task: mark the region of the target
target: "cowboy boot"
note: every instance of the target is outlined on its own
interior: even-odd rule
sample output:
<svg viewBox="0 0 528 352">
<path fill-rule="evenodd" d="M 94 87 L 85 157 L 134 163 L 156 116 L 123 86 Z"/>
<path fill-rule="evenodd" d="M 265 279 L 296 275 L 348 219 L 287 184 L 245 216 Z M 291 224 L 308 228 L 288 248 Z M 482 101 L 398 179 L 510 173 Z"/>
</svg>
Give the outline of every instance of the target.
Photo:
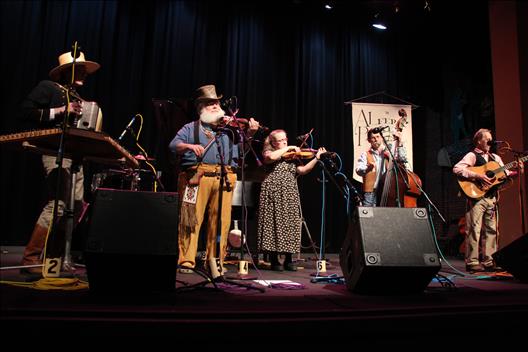
<svg viewBox="0 0 528 352">
<path fill-rule="evenodd" d="M 22 265 L 35 265 L 42 264 L 41 254 L 45 245 L 46 238 L 48 229 L 37 224 L 36 224 L 30 239 L 25 249 L 22 260 Z M 24 273 L 37 274 L 42 274 L 42 267 L 32 267 L 30 268 L 24 268 L 20 271 Z"/>
</svg>

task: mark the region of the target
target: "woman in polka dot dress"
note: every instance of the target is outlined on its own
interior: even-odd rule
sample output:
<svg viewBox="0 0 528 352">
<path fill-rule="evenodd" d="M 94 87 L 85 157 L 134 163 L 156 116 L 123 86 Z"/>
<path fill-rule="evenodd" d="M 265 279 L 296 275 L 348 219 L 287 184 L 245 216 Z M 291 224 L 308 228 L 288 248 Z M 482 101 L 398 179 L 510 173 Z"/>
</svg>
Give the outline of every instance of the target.
<svg viewBox="0 0 528 352">
<path fill-rule="evenodd" d="M 283 155 L 290 151 L 300 151 L 298 147 L 289 145 L 286 131 L 278 129 L 271 132 L 264 142 L 263 153 L 263 158 L 269 172 L 262 184 L 259 204 L 258 223 L 258 245 L 259 251 L 269 253 L 272 270 L 279 271 L 285 270 L 293 271 L 298 270 L 292 261 L 292 254 L 299 252 L 301 243 L 301 225 L 300 198 L 296 179 L 298 175 L 305 175 L 313 169 L 322 153 L 326 152 L 325 148 L 319 148 L 314 158 L 305 165 L 300 164 L 299 160 L 284 160 Z M 285 254 L 284 267 L 279 262 L 279 253 Z"/>
</svg>

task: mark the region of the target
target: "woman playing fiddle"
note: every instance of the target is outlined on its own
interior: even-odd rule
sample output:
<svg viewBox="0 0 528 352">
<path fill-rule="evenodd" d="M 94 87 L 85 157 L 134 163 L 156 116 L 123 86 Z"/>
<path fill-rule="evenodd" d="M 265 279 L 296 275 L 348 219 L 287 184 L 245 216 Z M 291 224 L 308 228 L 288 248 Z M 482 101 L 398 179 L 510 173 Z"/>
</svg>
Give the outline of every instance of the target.
<svg viewBox="0 0 528 352">
<path fill-rule="evenodd" d="M 269 253 L 272 270 L 279 271 L 286 270 L 293 271 L 297 270 L 292 260 L 292 254 L 300 252 L 301 238 L 301 223 L 300 198 L 296 179 L 298 175 L 304 175 L 310 172 L 316 165 L 322 153 L 326 152 L 326 148 L 320 148 L 311 154 L 313 159 L 303 166 L 297 157 L 284 158 L 284 156 L 302 152 L 298 147 L 289 145 L 286 131 L 278 129 L 271 132 L 264 142 L 263 153 L 264 162 L 268 169 L 268 174 L 262 184 L 259 204 L 258 223 L 258 250 Z M 285 254 L 284 267 L 279 263 L 279 253 Z"/>
</svg>

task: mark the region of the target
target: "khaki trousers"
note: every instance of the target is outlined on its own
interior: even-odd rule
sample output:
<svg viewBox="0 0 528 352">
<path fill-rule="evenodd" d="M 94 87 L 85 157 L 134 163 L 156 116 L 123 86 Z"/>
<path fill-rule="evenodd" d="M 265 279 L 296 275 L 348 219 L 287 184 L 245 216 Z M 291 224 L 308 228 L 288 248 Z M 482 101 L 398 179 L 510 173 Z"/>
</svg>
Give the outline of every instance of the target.
<svg viewBox="0 0 528 352">
<path fill-rule="evenodd" d="M 481 260 L 483 265 L 488 266 L 493 263 L 492 254 L 496 252 L 497 248 L 497 233 L 496 210 L 496 197 L 491 198 L 484 198 L 477 200 L 468 200 L 469 209 L 466 213 L 466 235 L 467 233 L 465 259 L 466 265 L 474 265 L 479 264 L 479 246 L 483 251 Z"/>
<path fill-rule="evenodd" d="M 182 172 L 179 176 L 179 194 L 183 195 L 189 179 L 193 176 L 194 171 L 202 171 L 208 173 L 214 173 L 218 174 L 214 176 L 206 175 L 202 176 L 199 183 L 195 209 L 197 223 L 190 233 L 179 233 L 178 243 L 179 245 L 179 255 L 178 264 L 182 266 L 194 268 L 200 231 L 204 219 L 204 215 L 207 209 L 209 216 L 207 223 L 206 240 L 206 259 L 216 258 L 216 243 L 218 212 L 220 177 L 220 170 L 219 165 L 201 164 L 191 172 Z M 222 264 L 226 254 L 227 244 L 227 237 L 231 224 L 231 207 L 234 188 L 236 184 L 237 177 L 236 173 L 229 171 L 227 175 L 231 188 L 231 190 L 227 192 L 225 184 L 222 199 L 221 224 L 220 255 L 220 260 Z"/>
<path fill-rule="evenodd" d="M 38 225 L 47 229 L 50 225 L 52 218 L 54 202 L 56 195 L 56 186 L 58 170 L 55 156 L 42 155 L 42 159 L 43 167 L 46 174 L 46 182 L 48 189 L 48 198 L 49 200 L 43 209 L 37 221 Z M 58 217 L 62 217 L 64 212 L 66 202 L 69 202 L 69 198 L 71 193 L 71 159 L 64 158 L 61 173 L 61 189 L 59 195 L 59 199 L 57 213 Z M 75 216 L 77 220 L 82 209 L 82 203 L 84 192 L 84 179 L 82 165 L 76 175 L 75 194 L 75 202 L 74 206 Z"/>
</svg>

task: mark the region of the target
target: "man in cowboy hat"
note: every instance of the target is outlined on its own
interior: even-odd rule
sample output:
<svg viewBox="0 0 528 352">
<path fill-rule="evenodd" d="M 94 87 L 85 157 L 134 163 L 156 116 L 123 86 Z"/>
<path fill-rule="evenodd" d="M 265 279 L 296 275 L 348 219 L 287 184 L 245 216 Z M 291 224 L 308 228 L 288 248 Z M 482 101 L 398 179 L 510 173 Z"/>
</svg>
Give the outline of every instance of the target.
<svg viewBox="0 0 528 352">
<path fill-rule="evenodd" d="M 59 126 L 66 117 L 71 114 L 81 115 L 82 111 L 81 99 L 77 93 L 75 88 L 82 86 L 86 77 L 99 69 L 100 65 L 95 62 L 85 60 L 84 53 L 80 52 L 78 57 L 74 60 L 71 51 L 58 56 L 59 65 L 50 71 L 49 75 L 52 80 L 43 80 L 32 90 L 22 103 L 22 115 L 27 127 L 36 128 L 49 128 Z M 21 271 L 29 274 L 42 275 L 41 265 L 43 261 L 41 257 L 52 218 L 55 197 L 57 193 L 56 184 L 58 166 L 56 162 L 56 156 L 42 155 L 42 161 L 46 176 L 46 181 L 48 188 L 48 202 L 44 207 L 36 223 L 32 234 L 23 254 L 22 265 L 29 266 Z M 57 213 L 59 217 L 63 216 L 66 201 L 71 195 L 71 159 L 64 158 L 62 163 L 61 178 L 61 187 Z M 75 188 L 75 209 L 77 214 L 82 207 L 83 193 L 83 173 L 81 167 L 77 174 Z"/>
<path fill-rule="evenodd" d="M 181 204 L 179 231 L 179 260 L 180 272 L 189 274 L 195 266 L 199 233 L 207 208 L 209 214 L 208 221 L 206 247 L 206 258 L 211 267 L 216 255 L 216 228 L 219 215 L 221 219 L 220 258 L 220 271 L 224 270 L 222 264 L 226 253 L 227 237 L 231 221 L 231 204 L 233 192 L 237 177 L 235 170 L 239 157 L 239 147 L 234 142 L 230 133 L 222 133 L 216 128 L 226 120 L 225 113 L 220 106 L 221 95 L 217 95 L 215 85 L 205 85 L 196 90 L 194 100 L 199 120 L 188 123 L 179 130 L 168 147 L 175 153 L 181 155 L 181 166 L 184 171 L 179 175 L 178 190 L 181 197 Z M 221 214 L 218 214 L 220 178 L 222 164 L 227 172 L 226 181 L 223 186 Z M 248 134 L 252 135 L 259 129 L 259 123 L 251 118 L 249 122 Z"/>
</svg>

